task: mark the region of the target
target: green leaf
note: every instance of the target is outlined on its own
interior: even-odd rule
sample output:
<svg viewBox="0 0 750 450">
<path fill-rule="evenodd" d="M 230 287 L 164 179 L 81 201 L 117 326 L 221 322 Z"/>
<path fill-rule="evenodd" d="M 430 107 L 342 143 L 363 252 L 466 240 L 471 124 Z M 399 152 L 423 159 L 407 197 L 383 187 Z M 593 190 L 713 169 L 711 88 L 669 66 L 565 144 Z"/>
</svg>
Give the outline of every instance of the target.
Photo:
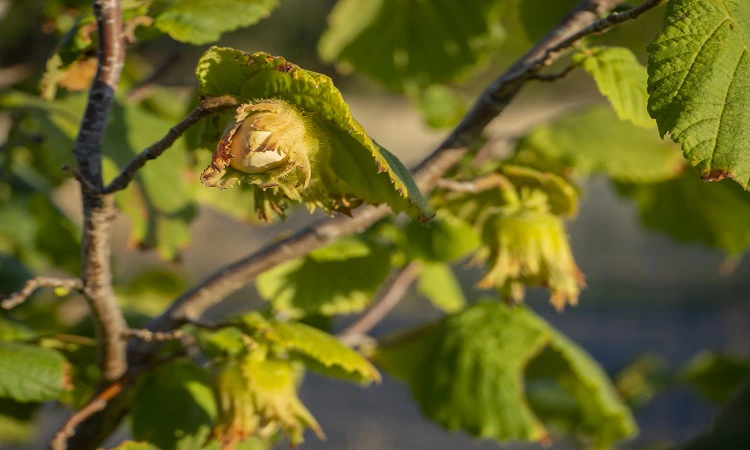
<svg viewBox="0 0 750 450">
<path fill-rule="evenodd" d="M 750 221 L 750 196 L 739 187 L 730 182 L 710 183 L 703 183 L 691 174 L 684 174 L 679 178 L 661 183 L 645 186 L 619 186 L 619 191 L 624 195 L 635 200 L 642 223 L 648 228 L 664 233 L 680 242 L 699 243 L 722 249 L 732 256 L 741 256 L 750 245 L 750 236 L 747 225 Z"/>
<path fill-rule="evenodd" d="M 163 450 L 194 450 L 202 449 L 210 433 L 213 422 L 217 416 L 217 409 L 209 379 L 209 374 L 203 369 L 186 360 L 176 360 L 160 366 L 142 376 L 135 389 L 131 414 L 131 428 L 135 439 L 149 442 Z"/>
<path fill-rule="evenodd" d="M 648 47 L 649 56 L 648 69 L 649 112 L 656 120 L 661 134 L 670 133 L 673 140 L 681 144 L 686 157 L 705 180 L 717 180 L 730 177 L 747 189 L 750 184 L 750 96 L 746 95 L 750 87 L 750 3 L 743 1 L 687 0 L 673 0 L 668 3 L 662 29 Z"/>
<path fill-rule="evenodd" d="M 30 345 L 15 343 L 0 343 L 0 398 L 9 398 L 21 402 L 37 402 L 57 399 L 70 389 L 70 379 L 69 366 L 64 357 L 54 350 Z"/>
<path fill-rule="evenodd" d="M 411 257 L 426 261 L 441 262 L 454 261 L 466 257 L 479 247 L 480 239 L 478 233 L 467 222 L 452 216 L 446 215 L 440 218 L 436 218 L 425 224 L 421 224 L 412 220 L 404 229 L 403 246 Z"/>
<path fill-rule="evenodd" d="M 620 119 L 629 121 L 638 127 L 649 128 L 654 127 L 654 120 L 648 115 L 647 102 L 647 70 L 629 49 L 622 47 L 593 47 L 582 49 L 571 57 L 574 64 L 580 64 L 595 80 L 599 90 L 609 101 Z"/>
<path fill-rule="evenodd" d="M 373 204 L 386 203 L 396 211 L 406 211 L 413 216 L 425 218 L 426 205 L 408 170 L 393 155 L 373 141 L 358 122 L 353 118 L 342 96 L 329 77 L 302 69 L 282 58 L 263 53 L 250 54 L 228 48 L 212 47 L 203 55 L 196 69 L 202 95 L 232 95 L 249 104 L 260 99 L 282 101 L 292 105 L 302 115 L 318 146 L 316 157 L 311 159 L 312 184 L 301 191 L 302 199 L 313 205 L 336 211 L 337 202 L 343 202 L 345 207 L 355 196 Z M 299 199 L 289 197 L 289 192 L 279 192 L 278 188 L 267 186 L 268 196 L 286 196 L 295 202 Z M 228 180 L 210 182 L 221 187 L 230 187 L 236 179 L 230 176 Z M 300 147 L 299 151 L 309 151 Z"/>
<path fill-rule="evenodd" d="M 435 331 L 433 347 L 422 356 L 413 353 L 412 358 L 420 358 L 417 370 L 412 371 L 408 380 L 413 395 L 425 415 L 449 430 L 461 429 L 475 436 L 504 441 L 511 440 L 538 441 L 546 438 L 545 428 L 528 406 L 523 396 L 523 369 L 546 345 L 549 337 L 544 323 L 525 308 L 508 308 L 496 303 L 480 303 L 446 319 Z M 378 349 L 376 362 L 388 357 L 388 346 Z"/>
<path fill-rule="evenodd" d="M 522 142 L 520 151 L 532 151 L 542 156 L 572 167 L 585 176 L 600 171 L 616 181 L 643 183 L 663 181 L 674 177 L 681 171 L 683 166 L 682 159 L 674 147 L 659 140 L 655 130 L 642 129 L 620 121 L 609 108 L 596 107 L 582 113 L 567 115 L 553 124 L 542 126 L 536 129 Z"/>
<path fill-rule="evenodd" d="M 454 313 L 464 308 L 466 304 L 466 300 L 460 285 L 449 265 L 441 263 L 423 263 L 420 269 L 418 284 L 418 292 L 425 297 L 436 307 L 448 313 Z"/>
<path fill-rule="evenodd" d="M 417 106 L 428 126 L 438 129 L 454 127 L 462 119 L 468 108 L 466 100 L 456 91 L 445 85 L 433 84 L 419 90 L 414 95 Z"/>
<path fill-rule="evenodd" d="M 158 11 L 155 17 L 155 26 L 160 30 L 176 40 L 197 45 L 207 44 L 217 41 L 223 33 L 253 25 L 270 14 L 279 4 L 279 0 L 157 0 L 152 8 Z"/>
<path fill-rule="evenodd" d="M 628 410 L 616 396 L 610 382 L 600 367 L 579 348 L 526 308 L 508 306 L 494 302 L 480 302 L 433 325 L 387 339 L 376 350 L 374 359 L 383 368 L 409 383 L 412 393 L 425 415 L 450 430 L 461 429 L 475 436 L 491 438 L 501 442 L 514 440 L 529 441 L 549 441 L 545 424 L 563 420 L 575 422 L 574 433 L 592 437 L 599 448 L 605 448 L 616 440 L 632 436 L 637 428 Z M 549 409 L 536 411 L 537 402 L 529 402 L 524 387 L 525 377 L 536 380 L 542 375 L 566 399 L 568 406 L 551 415 Z"/>
<path fill-rule="evenodd" d="M 596 449 L 609 449 L 618 440 L 635 435 L 638 429 L 629 409 L 618 396 L 607 375 L 597 363 L 576 344 L 554 329 L 549 348 L 536 359 L 528 369 L 527 375 L 532 378 L 552 379 L 574 400 L 576 407 L 564 415 L 549 419 L 558 422 L 567 422 L 571 434 L 579 434 L 593 437 Z"/>
<path fill-rule="evenodd" d="M 126 441 L 111 450 L 162 450 L 157 447 L 147 442 L 140 442 Z"/>
<path fill-rule="evenodd" d="M 705 352 L 698 355 L 688 362 L 681 372 L 681 377 L 703 396 L 711 402 L 717 405 L 725 404 L 739 389 L 742 385 L 750 379 L 750 361 L 740 359 L 732 356 Z"/>
<path fill-rule="evenodd" d="M 374 381 L 380 382 L 380 374 L 371 364 L 358 353 L 350 348 L 343 345 L 334 336 L 301 323 L 284 322 L 264 320 L 258 313 L 251 313 L 237 321 L 246 331 L 270 343 L 280 346 L 301 358 L 309 368 L 320 371 L 327 375 L 348 379 L 361 383 L 368 383 Z"/>
<path fill-rule="evenodd" d="M 351 238 L 347 238 L 315 251 L 303 257 L 281 264 L 257 277 L 256 286 L 261 297 L 270 302 L 275 310 L 296 317 L 308 314 L 336 315 L 354 313 L 362 310 L 369 304 L 378 288 L 386 279 L 390 266 L 388 253 L 384 248 Z"/>
<path fill-rule="evenodd" d="M 340 0 L 329 17 L 329 26 L 320 41 L 318 49 L 321 59 L 327 62 L 340 62 L 344 67 L 349 66 L 394 90 L 400 90 L 409 84 L 425 85 L 456 80 L 462 78 L 484 61 L 492 49 L 496 47 L 504 34 L 499 25 L 500 6 L 505 2 L 490 0 L 439 0 L 431 1 L 409 0 L 383 0 L 364 2 L 357 0 Z"/>
</svg>

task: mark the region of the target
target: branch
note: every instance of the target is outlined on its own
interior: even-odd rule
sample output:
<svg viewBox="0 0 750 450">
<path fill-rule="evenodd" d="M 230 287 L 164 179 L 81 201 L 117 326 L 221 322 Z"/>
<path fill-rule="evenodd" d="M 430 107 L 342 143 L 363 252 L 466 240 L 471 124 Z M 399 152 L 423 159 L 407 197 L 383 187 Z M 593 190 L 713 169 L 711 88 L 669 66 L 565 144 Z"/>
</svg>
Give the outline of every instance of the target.
<svg viewBox="0 0 750 450">
<path fill-rule="evenodd" d="M 126 188 L 133 179 L 138 170 L 145 166 L 148 161 L 155 159 L 174 144 L 175 141 L 179 138 L 191 127 L 199 122 L 202 118 L 227 108 L 237 106 L 238 104 L 237 100 L 230 96 L 222 96 L 218 97 L 209 97 L 202 100 L 198 106 L 194 109 L 181 121 L 172 127 L 163 138 L 142 151 L 127 163 L 119 175 L 108 184 L 104 189 L 104 193 L 109 194 Z"/>
<path fill-rule="evenodd" d="M 81 187 L 82 191 L 91 196 L 97 196 L 101 195 L 97 187 L 95 186 L 79 172 L 74 168 L 66 164 L 61 167 L 61 170 L 70 173 L 76 181 L 78 181 Z"/>
<path fill-rule="evenodd" d="M 607 16 L 592 23 L 588 26 L 574 33 L 554 46 L 546 50 L 544 54 L 535 65 L 527 70 L 527 75 L 538 72 L 541 68 L 549 66 L 556 58 L 566 50 L 573 46 L 586 36 L 594 34 L 600 34 L 606 31 L 613 26 L 635 19 L 647 11 L 660 5 L 663 0 L 646 0 L 640 5 L 621 12 L 616 12 L 612 13 Z M 598 4 L 598 7 L 605 7 L 607 11 L 612 9 L 624 0 L 590 0 L 586 3 Z"/>
<path fill-rule="evenodd" d="M 8 310 L 13 308 L 26 301 L 37 289 L 44 288 L 64 288 L 70 290 L 75 290 L 79 291 L 83 289 L 83 280 L 76 278 L 56 278 L 44 276 L 38 276 L 27 281 L 22 289 L 12 294 L 0 302 L 0 306 L 4 309 Z"/>
<path fill-rule="evenodd" d="M 149 364 L 130 370 L 98 392 L 84 407 L 79 410 L 74 412 L 62 425 L 52 438 L 49 446 L 51 450 L 68 450 L 68 440 L 76 434 L 76 428 L 95 414 L 105 409 L 111 400 L 115 399 L 135 378 L 145 371 L 153 369 L 172 360 L 180 355 L 173 355 L 154 361 Z"/>
<path fill-rule="evenodd" d="M 633 10 L 612 14 L 603 19 L 597 19 L 623 1 L 621 0 L 582 0 L 561 22 L 484 91 L 474 106 L 441 145 L 414 170 L 414 178 L 422 192 L 428 192 L 442 176 L 468 153 L 470 145 L 478 138 L 487 124 L 504 110 L 529 78 L 559 58 L 563 50 L 573 45 L 584 36 L 604 31 L 608 27 L 628 20 L 659 4 L 659 0 L 650 0 Z M 352 218 L 340 216 L 319 222 L 298 232 L 290 237 L 277 242 L 222 268 L 195 287 L 181 296 L 161 315 L 153 320 L 147 327 L 152 330 L 161 331 L 177 328 L 186 321 L 198 317 L 207 309 L 254 280 L 257 275 L 277 265 L 330 243 L 341 237 L 361 231 L 389 214 L 390 210 L 383 206 L 366 206 L 355 211 Z M 145 357 L 149 350 L 140 345 L 131 350 L 131 356 L 136 360 Z"/>
<path fill-rule="evenodd" d="M 529 78 L 531 79 L 543 82 L 553 82 L 563 78 L 573 71 L 577 66 L 570 64 L 557 72 L 546 74 L 534 74 Z"/>
<path fill-rule="evenodd" d="M 50 443 L 50 450 L 67 450 L 67 440 L 74 435 L 77 427 L 91 416 L 100 411 L 104 410 L 110 400 L 117 396 L 132 379 L 134 374 L 131 372 L 112 383 L 100 392 L 86 405 L 81 409 L 72 414 L 63 424 L 57 433 L 55 434 Z"/>
<path fill-rule="evenodd" d="M 96 19 L 98 36 L 97 72 L 92 82 L 84 115 L 74 145 L 73 152 L 78 168 L 77 173 L 82 181 L 83 224 L 82 247 L 82 268 L 83 292 L 90 307 L 96 324 L 99 347 L 99 362 L 105 381 L 114 381 L 125 373 L 127 365 L 125 352 L 126 346 L 121 336 L 127 326 L 122 312 L 119 308 L 111 284 L 110 229 L 115 213 L 112 196 L 93 194 L 103 191 L 102 170 L 102 144 L 124 62 L 125 54 L 121 5 L 119 0 L 94 0 L 93 7 Z"/>
<path fill-rule="evenodd" d="M 403 299 L 409 288 L 417 278 L 419 274 L 419 263 L 416 261 L 411 261 L 399 271 L 387 288 L 383 295 L 358 319 L 337 336 L 340 341 L 346 345 L 354 346 L 362 342 L 364 336 L 386 317 L 389 312 Z"/>
<path fill-rule="evenodd" d="M 449 179 L 440 179 L 436 181 L 436 187 L 455 192 L 466 193 L 480 193 L 494 188 L 509 189 L 515 189 L 514 185 L 503 175 L 496 173 L 492 173 L 473 180 L 467 181 L 460 181 Z"/>
<path fill-rule="evenodd" d="M 123 338 L 135 338 L 147 342 L 161 342 L 181 339 L 184 335 L 183 331 L 178 329 L 165 332 L 155 332 L 145 329 L 129 329 L 123 334 Z"/>
</svg>

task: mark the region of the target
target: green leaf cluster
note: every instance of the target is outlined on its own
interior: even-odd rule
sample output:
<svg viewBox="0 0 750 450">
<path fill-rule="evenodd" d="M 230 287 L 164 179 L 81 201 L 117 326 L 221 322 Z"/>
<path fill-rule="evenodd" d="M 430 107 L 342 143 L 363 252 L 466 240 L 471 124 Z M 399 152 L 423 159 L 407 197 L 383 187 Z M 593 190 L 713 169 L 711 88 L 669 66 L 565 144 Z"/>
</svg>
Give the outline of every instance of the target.
<svg viewBox="0 0 750 450">
<path fill-rule="evenodd" d="M 319 42 L 319 52 L 321 59 L 327 62 L 336 62 L 345 70 L 350 67 L 394 90 L 401 90 L 410 86 L 421 86 L 452 81 L 462 78 L 479 64 L 486 60 L 491 50 L 496 48 L 504 34 L 498 23 L 503 2 L 494 0 L 437 0 L 428 2 L 417 0 L 378 0 L 364 3 L 356 0 L 339 0 L 329 18 L 329 26 Z"/>
<path fill-rule="evenodd" d="M 494 439 L 500 442 L 515 441 L 549 442 L 550 437 L 558 428 L 547 427 L 546 423 L 561 422 L 567 424 L 567 433 L 592 438 L 598 448 L 608 448 L 618 440 L 633 436 L 637 429 L 629 410 L 617 396 L 606 374 L 584 351 L 526 308 L 508 306 L 494 302 L 479 302 L 434 324 L 387 339 L 375 350 L 374 359 L 386 371 L 409 384 L 412 394 L 426 416 L 449 430 L 463 430 L 475 436 Z M 555 411 L 536 401 L 535 389 L 543 383 L 553 387 L 566 399 L 567 408 Z"/>
</svg>

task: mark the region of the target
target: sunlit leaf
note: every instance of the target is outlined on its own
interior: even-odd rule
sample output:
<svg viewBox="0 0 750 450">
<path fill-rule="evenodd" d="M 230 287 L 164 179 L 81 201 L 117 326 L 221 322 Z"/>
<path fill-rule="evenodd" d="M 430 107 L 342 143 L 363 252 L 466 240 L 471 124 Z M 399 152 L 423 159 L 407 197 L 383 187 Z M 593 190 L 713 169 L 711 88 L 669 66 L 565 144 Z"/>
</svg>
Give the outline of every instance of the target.
<svg viewBox="0 0 750 450">
<path fill-rule="evenodd" d="M 337 315 L 360 311 L 369 304 L 378 288 L 386 279 L 390 266 L 388 254 L 384 248 L 353 239 L 344 239 L 326 247 L 316 250 L 305 256 L 282 264 L 260 275 L 255 283 L 261 297 L 270 302 L 275 310 L 295 316 L 310 314 Z"/>
<path fill-rule="evenodd" d="M 662 136 L 669 133 L 674 141 L 681 144 L 686 157 L 704 179 L 715 181 L 729 176 L 747 189 L 750 185 L 750 97 L 747 93 L 750 86 L 750 5 L 747 1 L 684 0 L 673 0 L 668 3 L 662 30 L 648 47 L 649 95 L 649 112 L 656 120 Z"/>
<path fill-rule="evenodd" d="M 648 115 L 647 104 L 648 96 L 646 91 L 648 75 L 646 69 L 629 49 L 622 47 L 590 47 L 581 50 L 572 56 L 572 61 L 576 64 L 580 64 L 595 80 L 600 92 L 608 99 L 620 119 L 629 121 L 635 125 L 646 128 L 654 127 L 654 120 Z"/>
<path fill-rule="evenodd" d="M 325 374 L 353 380 L 362 383 L 380 381 L 380 374 L 370 363 L 354 350 L 345 346 L 334 337 L 322 331 L 301 323 L 272 321 L 265 320 L 259 314 L 249 314 L 238 320 L 242 328 L 257 336 L 258 338 L 282 347 L 288 351 L 303 357 L 303 362 L 312 369 L 321 369 Z"/>
<path fill-rule="evenodd" d="M 425 297 L 436 307 L 448 313 L 453 313 L 462 309 L 466 304 L 466 300 L 460 285 L 449 265 L 442 263 L 423 263 L 420 268 L 418 283 L 418 292 Z"/>
<path fill-rule="evenodd" d="M 243 27 L 249 27 L 269 15 L 279 5 L 279 0 L 156 0 L 150 9 L 155 13 L 155 26 L 160 30 L 176 40 L 197 45 L 205 44 L 217 41 L 223 33 Z"/>
</svg>

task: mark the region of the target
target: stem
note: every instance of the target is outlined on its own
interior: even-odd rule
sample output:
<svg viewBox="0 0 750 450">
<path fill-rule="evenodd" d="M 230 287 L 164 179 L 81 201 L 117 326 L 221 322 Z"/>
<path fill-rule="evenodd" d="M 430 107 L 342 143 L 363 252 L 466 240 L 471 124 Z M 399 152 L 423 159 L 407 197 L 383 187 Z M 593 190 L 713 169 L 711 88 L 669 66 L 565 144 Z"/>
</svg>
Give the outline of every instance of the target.
<svg viewBox="0 0 750 450">
<path fill-rule="evenodd" d="M 24 302 L 39 288 L 63 288 L 71 290 L 82 290 L 83 286 L 82 280 L 77 278 L 64 279 L 42 276 L 38 276 L 27 281 L 21 290 L 15 292 L 0 302 L 0 307 L 9 310 L 19 305 Z"/>
<path fill-rule="evenodd" d="M 415 282 L 419 274 L 420 263 L 416 261 L 411 261 L 399 271 L 387 288 L 382 296 L 357 320 L 337 336 L 342 343 L 351 346 L 356 345 L 362 341 L 363 337 L 385 318 L 396 305 L 403 299 L 411 285 Z"/>
</svg>

